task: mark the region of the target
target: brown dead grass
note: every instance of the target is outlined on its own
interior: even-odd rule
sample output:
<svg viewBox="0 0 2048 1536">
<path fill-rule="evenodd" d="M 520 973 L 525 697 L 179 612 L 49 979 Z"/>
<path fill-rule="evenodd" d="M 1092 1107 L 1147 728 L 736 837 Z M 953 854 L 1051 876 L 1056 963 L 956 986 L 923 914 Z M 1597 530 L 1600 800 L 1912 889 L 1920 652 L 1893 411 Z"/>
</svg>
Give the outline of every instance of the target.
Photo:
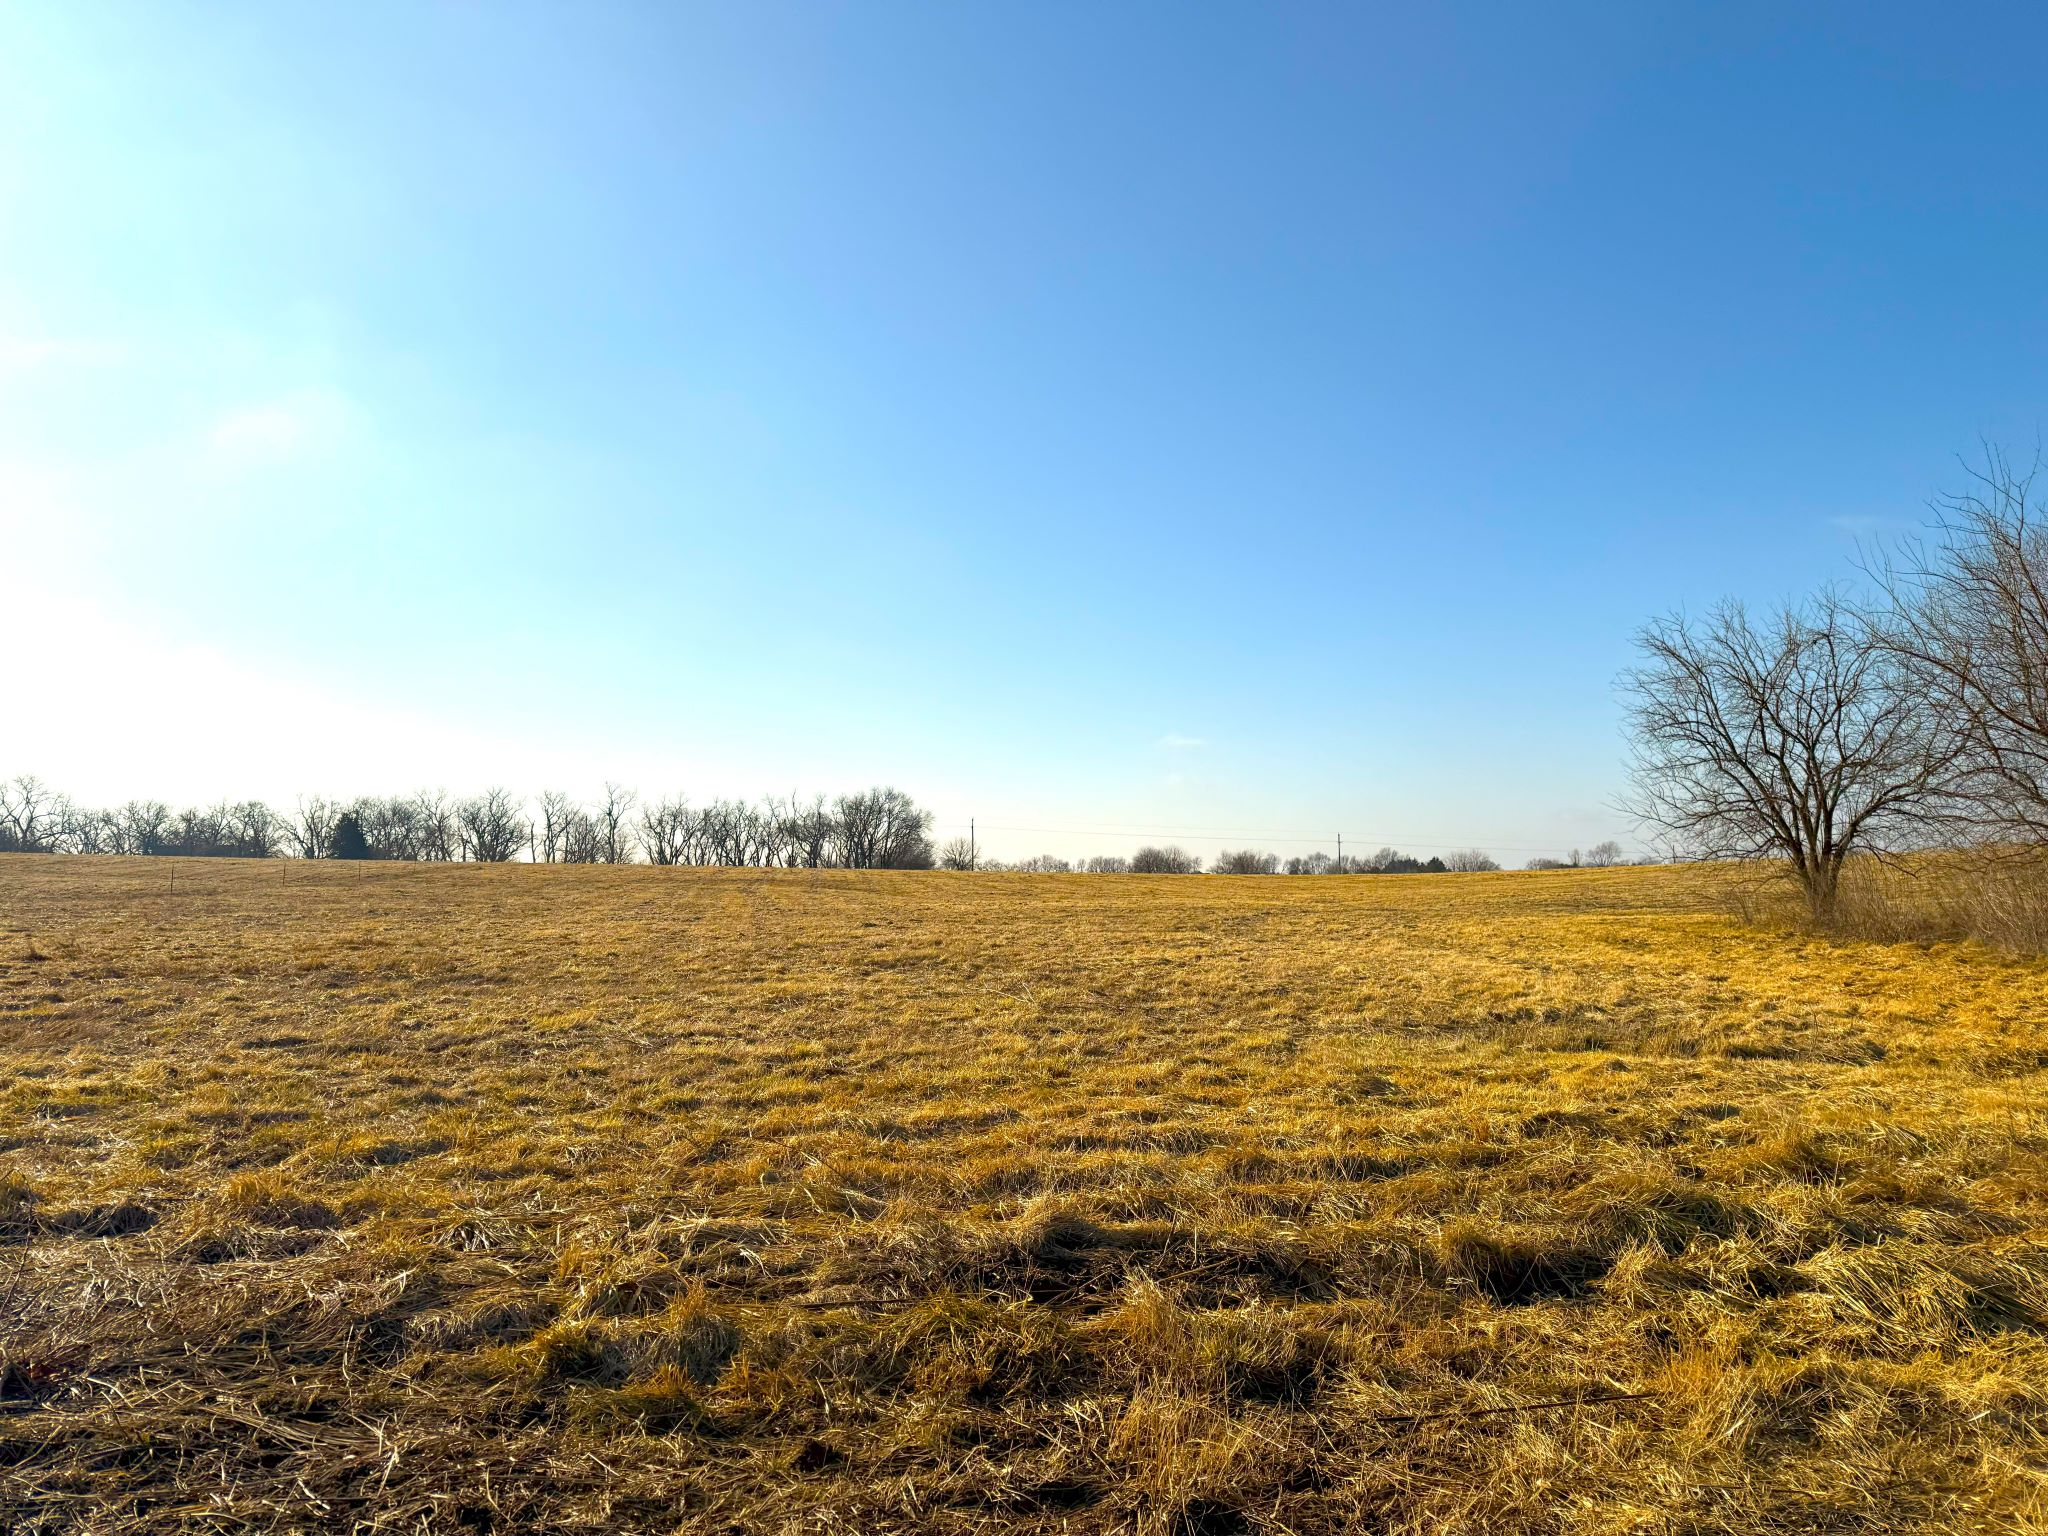
<svg viewBox="0 0 2048 1536">
<path fill-rule="evenodd" d="M 1972 940 L 2012 955 L 2048 956 L 2048 854 L 2036 848 L 1923 853 L 1900 859 L 1854 858 L 1844 870 L 1838 910 L 1827 926 L 1837 936 L 1885 943 Z M 1725 874 L 1720 880 L 1728 909 L 1746 921 L 1788 930 L 1811 926 L 1799 890 L 1778 866 L 1764 864 L 1740 878 Z"/>
<path fill-rule="evenodd" d="M 1713 870 L 1273 880 L 190 863 L 135 861 L 8 857 L 0 881 L 0 1527 L 28 1532 L 371 1531 L 1775 1532 L 2048 1529 L 2048 968 L 1969 946 L 1831 942 L 1747 929 L 1724 916 Z"/>
</svg>

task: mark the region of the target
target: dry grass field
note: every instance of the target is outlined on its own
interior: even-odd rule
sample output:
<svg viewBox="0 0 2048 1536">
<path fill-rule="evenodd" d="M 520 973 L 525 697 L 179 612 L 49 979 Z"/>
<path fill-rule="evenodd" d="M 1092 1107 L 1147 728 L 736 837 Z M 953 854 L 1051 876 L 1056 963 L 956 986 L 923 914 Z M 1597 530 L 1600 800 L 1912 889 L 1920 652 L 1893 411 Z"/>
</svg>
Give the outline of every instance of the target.
<svg viewBox="0 0 2048 1536">
<path fill-rule="evenodd" d="M 1312 880 L 326 865 L 0 858 L 0 1527 L 17 1532 L 1402 1532 L 2043 1531 L 2048 1510 L 2048 967 L 1974 946 L 1830 942 L 1736 924 L 1706 870 Z"/>
</svg>

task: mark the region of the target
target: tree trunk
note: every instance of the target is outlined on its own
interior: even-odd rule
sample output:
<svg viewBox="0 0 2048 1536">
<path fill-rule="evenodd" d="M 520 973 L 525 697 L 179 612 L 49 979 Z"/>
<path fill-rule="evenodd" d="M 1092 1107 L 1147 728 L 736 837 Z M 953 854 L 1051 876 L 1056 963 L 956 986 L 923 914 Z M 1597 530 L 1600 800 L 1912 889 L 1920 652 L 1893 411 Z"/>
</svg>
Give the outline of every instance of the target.
<svg viewBox="0 0 2048 1536">
<path fill-rule="evenodd" d="M 1837 911 L 1839 888 L 1839 867 L 1825 862 L 1817 862 L 1801 870 L 1800 876 L 1810 917 L 1816 924 L 1825 927 L 1833 924 Z"/>
</svg>

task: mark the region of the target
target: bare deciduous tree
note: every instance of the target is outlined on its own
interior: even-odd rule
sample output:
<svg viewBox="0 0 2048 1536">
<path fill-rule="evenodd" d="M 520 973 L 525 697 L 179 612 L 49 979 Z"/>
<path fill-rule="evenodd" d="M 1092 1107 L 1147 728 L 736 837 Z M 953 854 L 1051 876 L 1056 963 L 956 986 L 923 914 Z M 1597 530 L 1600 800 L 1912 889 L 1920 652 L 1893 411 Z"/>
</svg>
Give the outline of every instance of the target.
<svg viewBox="0 0 2048 1536">
<path fill-rule="evenodd" d="M 698 814 L 703 862 L 722 867 L 744 867 L 752 864 L 758 840 L 757 813 L 752 806 L 737 800 L 714 800 L 705 805 Z"/>
<path fill-rule="evenodd" d="M 114 842 L 117 830 L 114 821 L 106 812 L 68 807 L 58 839 L 58 846 L 64 851 L 81 854 L 115 853 Z"/>
<path fill-rule="evenodd" d="M 0 851 L 48 852 L 56 850 L 58 836 L 69 814 L 67 803 L 33 775 L 23 774 L 8 782 L 0 783 Z"/>
<path fill-rule="evenodd" d="M 790 862 L 800 867 L 817 868 L 829 863 L 837 822 L 821 795 L 815 796 L 809 804 L 801 803 L 793 793 L 780 812 L 790 849 Z"/>
<path fill-rule="evenodd" d="M 446 792 L 421 790 L 411 800 L 419 859 L 435 862 L 451 862 L 457 858 L 460 844 L 455 807 Z"/>
<path fill-rule="evenodd" d="M 238 856 L 256 858 L 268 858 L 283 851 L 283 824 L 274 812 L 261 801 L 249 800 L 228 807 L 227 819 Z"/>
<path fill-rule="evenodd" d="M 295 814 L 284 822 L 284 835 L 287 847 L 297 856 L 303 858 L 321 858 L 326 856 L 331 842 L 334 822 L 339 813 L 337 808 L 322 797 L 316 796 L 309 800 L 303 799 L 298 802 Z"/>
<path fill-rule="evenodd" d="M 1223 850 L 1217 854 L 1211 864 L 1212 873 L 1236 875 L 1265 875 L 1278 873 L 1280 862 L 1276 855 L 1258 850 Z"/>
<path fill-rule="evenodd" d="M 1603 840 L 1584 852 L 1583 861 L 1588 868 L 1608 868 L 1618 866 L 1624 862 L 1625 854 L 1621 844 L 1613 840 Z"/>
<path fill-rule="evenodd" d="M 631 862 L 635 853 L 630 818 L 638 794 L 608 781 L 603 787 L 603 797 L 591 814 L 594 861 L 614 864 Z"/>
<path fill-rule="evenodd" d="M 414 861 L 424 856 L 421 844 L 417 802 L 403 796 L 362 796 L 351 802 L 346 810 L 353 814 L 374 859 Z"/>
<path fill-rule="evenodd" d="M 847 868 L 930 868 L 935 856 L 930 842 L 931 814 L 918 808 L 907 794 L 893 788 L 879 787 L 861 793 L 840 796 L 834 804 L 838 826 L 835 840 L 838 863 Z"/>
<path fill-rule="evenodd" d="M 463 858 L 476 862 L 507 862 L 529 841 L 530 828 L 516 800 L 504 789 L 494 788 L 460 803 L 455 813 Z"/>
<path fill-rule="evenodd" d="M 1142 847 L 1130 857 L 1129 872 L 1141 874 L 1191 874 L 1200 872 L 1202 862 L 1200 857 L 1176 846 L 1171 845 L 1164 847 Z"/>
<path fill-rule="evenodd" d="M 1692 856 L 1788 860 L 1816 920 L 1833 916 L 1842 864 L 1856 851 L 1887 852 L 1925 840 L 1926 814 L 1944 798 L 1952 754 L 1912 679 L 1869 626 L 1831 593 L 1781 610 L 1759 628 L 1737 602 L 1724 604 L 1699 623 L 1677 616 L 1654 622 L 1636 637 L 1642 661 L 1621 679 L 1632 739 L 1633 788 L 1622 807 Z"/>
<path fill-rule="evenodd" d="M 1500 864 L 1483 850 L 1475 848 L 1454 851 L 1444 856 L 1445 868 L 1451 872 L 1488 872 L 1500 870 Z"/>
<path fill-rule="evenodd" d="M 169 832 L 173 817 L 169 807 L 161 801 L 130 801 L 115 813 L 120 827 L 119 837 L 122 845 L 118 851 L 141 855 L 159 855 L 171 852 Z"/>
<path fill-rule="evenodd" d="M 695 817 L 684 798 L 676 797 L 649 804 L 643 808 L 638 829 L 638 838 L 643 855 L 651 865 L 672 866 L 693 862 L 690 856 L 695 836 Z"/>
<path fill-rule="evenodd" d="M 539 843 L 536 851 L 540 862 L 555 863 L 563 859 L 571 824 L 580 812 L 568 795 L 559 790 L 544 790 L 539 797 L 540 820 L 537 825 Z"/>
<path fill-rule="evenodd" d="M 1946 807 L 1951 829 L 1981 840 L 2037 845 L 2048 840 L 2048 532 L 2034 487 L 2040 464 L 2019 472 L 1998 449 L 1987 447 L 1980 465 L 1965 466 L 1972 482 L 1964 492 L 1938 501 L 1933 539 L 1909 539 L 1874 564 L 1873 574 L 1892 602 L 1877 619 L 1885 641 L 1957 740 L 1956 798 Z"/>
<path fill-rule="evenodd" d="M 603 832 L 596 818 L 562 791 L 543 791 L 539 799 L 540 821 L 529 826 L 529 857 L 539 862 L 584 864 L 606 862 Z M 619 837 L 626 835 L 623 825 L 612 828 Z"/>
<path fill-rule="evenodd" d="M 946 842 L 938 852 L 938 863 L 940 868 L 950 871 L 970 871 L 975 868 L 977 857 L 975 846 L 965 837 L 954 837 Z"/>
</svg>

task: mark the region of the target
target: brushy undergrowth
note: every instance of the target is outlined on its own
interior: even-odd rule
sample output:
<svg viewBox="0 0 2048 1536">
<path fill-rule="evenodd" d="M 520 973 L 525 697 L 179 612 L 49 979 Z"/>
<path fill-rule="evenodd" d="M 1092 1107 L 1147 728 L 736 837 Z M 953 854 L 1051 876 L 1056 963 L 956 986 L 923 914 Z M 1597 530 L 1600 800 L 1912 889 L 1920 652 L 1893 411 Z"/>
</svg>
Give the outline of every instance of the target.
<svg viewBox="0 0 2048 1536">
<path fill-rule="evenodd" d="M 23 1532 L 1393 1532 L 2041 1531 L 2048 1519 L 2048 967 L 1971 945 L 1842 941 L 1743 927 L 1711 870 L 1281 880 L 202 863 L 141 861 L 0 857 L 0 1528 Z"/>
<path fill-rule="evenodd" d="M 1833 936 L 1886 943 L 1972 940 L 2013 955 L 2048 956 L 2048 853 L 2035 848 L 1984 851 L 1923 853 L 1895 859 L 1864 856 L 1852 859 L 1844 869 L 1837 910 L 1822 928 Z M 1723 870 L 1716 875 L 1728 910 L 1745 921 L 1788 929 L 1814 926 L 1795 883 L 1776 865 L 1766 863 L 1747 871 Z"/>
</svg>

